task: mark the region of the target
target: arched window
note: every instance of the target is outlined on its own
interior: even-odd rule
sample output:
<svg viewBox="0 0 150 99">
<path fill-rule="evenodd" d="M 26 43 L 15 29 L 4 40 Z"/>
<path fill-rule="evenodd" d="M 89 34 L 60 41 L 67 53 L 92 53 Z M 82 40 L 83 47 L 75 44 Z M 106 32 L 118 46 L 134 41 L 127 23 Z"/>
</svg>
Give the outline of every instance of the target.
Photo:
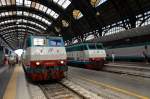
<svg viewBox="0 0 150 99">
<path fill-rule="evenodd" d="M 102 35 L 104 36 L 114 34 L 125 30 L 125 28 L 121 27 L 114 27 L 112 28 Z"/>
<path fill-rule="evenodd" d="M 94 39 L 94 35 L 90 35 L 86 37 L 86 41 L 89 40 Z"/>
<path fill-rule="evenodd" d="M 75 39 L 73 42 L 73 44 L 78 43 L 78 39 Z"/>
</svg>

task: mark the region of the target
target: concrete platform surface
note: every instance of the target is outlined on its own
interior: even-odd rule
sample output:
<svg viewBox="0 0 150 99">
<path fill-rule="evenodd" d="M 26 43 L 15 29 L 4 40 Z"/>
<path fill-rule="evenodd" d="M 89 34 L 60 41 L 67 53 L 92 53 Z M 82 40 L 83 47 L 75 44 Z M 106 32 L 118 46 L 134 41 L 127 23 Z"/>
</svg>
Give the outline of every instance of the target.
<svg viewBox="0 0 150 99">
<path fill-rule="evenodd" d="M 4 94 L 3 99 L 30 99 L 30 97 L 28 89 L 27 82 L 26 83 L 24 72 L 21 66 L 17 65 L 15 68 L 10 80 L 9 81 L 8 85 Z"/>
<path fill-rule="evenodd" d="M 119 92 L 133 96 L 134 96 L 141 99 L 149 99 L 150 97 L 150 80 L 149 78 L 145 78 L 133 76 L 127 75 L 123 75 L 112 73 L 105 72 L 99 71 L 89 70 L 80 68 L 70 67 L 69 66 L 68 76 L 70 76 L 73 80 L 73 78 L 75 79 L 79 79 L 83 81 L 89 82 L 93 84 L 93 86 L 96 85 L 100 86 L 105 87 L 106 90 L 107 88 L 113 90 L 117 92 Z M 92 87 L 91 85 L 90 87 Z"/>
<path fill-rule="evenodd" d="M 6 66 L 0 66 L 0 99 L 2 99 L 3 96 L 8 83 L 13 71 L 13 68 L 9 68 L 6 64 Z"/>
</svg>

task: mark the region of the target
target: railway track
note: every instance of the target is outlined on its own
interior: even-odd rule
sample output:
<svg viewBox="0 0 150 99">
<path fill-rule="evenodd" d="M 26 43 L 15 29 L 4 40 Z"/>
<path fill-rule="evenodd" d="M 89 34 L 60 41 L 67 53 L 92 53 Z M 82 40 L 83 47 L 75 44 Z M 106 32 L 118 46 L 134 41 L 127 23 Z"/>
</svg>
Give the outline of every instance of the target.
<svg viewBox="0 0 150 99">
<path fill-rule="evenodd" d="M 84 97 L 83 97 L 79 94 L 71 89 L 58 82 L 58 83 L 43 85 L 39 85 L 45 95 L 47 99 L 84 99 Z"/>
</svg>

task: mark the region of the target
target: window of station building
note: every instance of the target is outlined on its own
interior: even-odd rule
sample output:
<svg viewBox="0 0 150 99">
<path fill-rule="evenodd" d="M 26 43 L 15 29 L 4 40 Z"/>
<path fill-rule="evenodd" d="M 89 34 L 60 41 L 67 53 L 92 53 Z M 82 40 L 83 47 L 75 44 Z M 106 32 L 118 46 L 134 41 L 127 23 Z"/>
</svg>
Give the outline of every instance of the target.
<svg viewBox="0 0 150 99">
<path fill-rule="evenodd" d="M 112 28 L 108 31 L 105 33 L 103 32 L 102 36 L 104 36 L 114 34 L 125 30 L 125 28 L 121 27 L 114 27 Z"/>
<path fill-rule="evenodd" d="M 83 17 L 83 14 L 79 11 L 81 10 L 73 10 L 72 15 L 73 13 L 73 18 L 77 20 Z"/>
<path fill-rule="evenodd" d="M 86 41 L 89 40 L 94 39 L 94 35 L 89 35 L 86 39 Z"/>
<path fill-rule="evenodd" d="M 108 0 L 90 0 L 90 2 L 93 7 L 97 7 L 107 1 Z"/>
<path fill-rule="evenodd" d="M 136 16 L 137 20 L 136 23 L 136 27 L 149 25 L 150 23 L 150 11 L 148 11 L 144 13 L 145 17 L 144 16 L 145 22 L 142 23 L 143 17 L 143 16 L 144 15 L 140 14 Z"/>
<path fill-rule="evenodd" d="M 78 40 L 76 38 L 73 42 L 73 44 L 78 43 Z"/>
</svg>

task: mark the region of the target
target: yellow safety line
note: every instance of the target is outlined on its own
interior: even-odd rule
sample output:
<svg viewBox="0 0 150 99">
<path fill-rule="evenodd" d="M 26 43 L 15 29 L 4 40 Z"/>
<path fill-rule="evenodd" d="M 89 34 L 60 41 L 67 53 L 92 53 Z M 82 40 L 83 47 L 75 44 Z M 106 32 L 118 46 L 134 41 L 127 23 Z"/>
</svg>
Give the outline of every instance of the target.
<svg viewBox="0 0 150 99">
<path fill-rule="evenodd" d="M 19 67 L 17 65 L 17 68 L 16 66 L 12 76 L 11 75 L 11 79 L 10 79 L 7 87 L 4 94 L 3 99 L 16 99 L 16 90 L 17 76 L 19 71 Z"/>
<path fill-rule="evenodd" d="M 140 99 L 150 99 L 150 98 L 149 98 L 145 96 L 140 95 L 136 93 L 128 91 L 124 89 L 118 88 L 111 85 L 105 84 L 101 82 L 97 81 L 99 82 L 92 80 L 91 80 L 81 76 L 77 76 L 83 80 L 85 80 L 92 83 L 102 87 L 102 86 L 105 87 L 106 87 L 115 91 L 126 94 L 132 96 L 136 97 Z"/>
</svg>

